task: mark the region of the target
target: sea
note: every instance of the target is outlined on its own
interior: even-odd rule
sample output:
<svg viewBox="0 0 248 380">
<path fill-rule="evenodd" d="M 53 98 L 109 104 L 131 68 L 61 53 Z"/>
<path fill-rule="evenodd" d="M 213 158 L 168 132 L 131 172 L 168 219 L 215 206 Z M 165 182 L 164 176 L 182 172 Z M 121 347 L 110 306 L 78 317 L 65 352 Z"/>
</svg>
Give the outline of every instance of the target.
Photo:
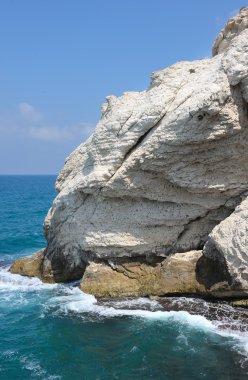
<svg viewBox="0 0 248 380">
<path fill-rule="evenodd" d="M 160 300 L 146 298 L 106 300 L 98 300 L 92 295 L 82 293 L 78 288 L 78 283 L 48 285 L 42 283 L 39 279 L 10 274 L 8 270 L 11 264 L 16 258 L 30 255 L 46 245 L 42 232 L 44 218 L 56 194 L 54 188 L 56 176 L 0 176 L 0 380 L 115 380 L 153 379 L 158 380 L 223 380 L 248 379 L 248 310 L 230 307 L 227 303 L 207 302 L 199 298 L 173 297 Z"/>
</svg>

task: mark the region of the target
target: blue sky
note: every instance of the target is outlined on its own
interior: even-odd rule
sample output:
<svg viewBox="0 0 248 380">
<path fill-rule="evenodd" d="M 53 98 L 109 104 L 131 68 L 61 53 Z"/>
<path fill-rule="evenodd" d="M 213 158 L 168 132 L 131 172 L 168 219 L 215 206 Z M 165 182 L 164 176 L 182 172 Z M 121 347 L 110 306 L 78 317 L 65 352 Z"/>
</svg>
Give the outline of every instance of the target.
<svg viewBox="0 0 248 380">
<path fill-rule="evenodd" d="M 0 0 L 0 44 L 1 48 L 0 73 L 0 174 L 55 174 L 59 172 L 67 155 L 91 133 L 100 116 L 100 107 L 108 94 L 121 95 L 123 91 L 144 90 L 148 85 L 151 72 L 164 68 L 180 60 L 192 60 L 211 56 L 211 48 L 216 35 L 228 19 L 237 12 L 240 7 L 246 5 L 243 1 L 231 0 L 65 0 Z"/>
</svg>

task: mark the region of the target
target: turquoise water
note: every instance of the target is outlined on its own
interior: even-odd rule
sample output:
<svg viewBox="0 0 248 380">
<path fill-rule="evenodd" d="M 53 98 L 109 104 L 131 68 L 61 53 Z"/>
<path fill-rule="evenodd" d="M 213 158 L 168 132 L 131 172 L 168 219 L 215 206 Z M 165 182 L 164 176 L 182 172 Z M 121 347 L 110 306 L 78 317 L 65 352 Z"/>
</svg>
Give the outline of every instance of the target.
<svg viewBox="0 0 248 380">
<path fill-rule="evenodd" d="M 0 380 L 54 379 L 73 380 L 135 379 L 188 380 L 196 379 L 217 380 L 248 379 L 248 336 L 245 323 L 247 316 L 240 310 L 240 320 L 236 313 L 232 318 L 232 309 L 228 306 L 218 306 L 219 318 L 210 320 L 203 316 L 209 307 L 206 302 L 192 299 L 184 299 L 184 304 L 194 309 L 197 302 L 202 315 L 195 315 L 184 310 L 178 311 L 166 311 L 158 302 L 145 299 L 108 301 L 98 303 L 93 296 L 86 295 L 79 291 L 75 284 L 63 285 L 44 285 L 37 279 L 32 279 L 10 274 L 7 266 L 17 257 L 27 255 L 44 246 L 45 241 L 42 235 L 42 224 L 46 213 L 55 195 L 54 186 L 55 176 L 0 176 L 0 343 Z M 181 299 L 174 299 L 175 305 L 180 305 Z"/>
</svg>

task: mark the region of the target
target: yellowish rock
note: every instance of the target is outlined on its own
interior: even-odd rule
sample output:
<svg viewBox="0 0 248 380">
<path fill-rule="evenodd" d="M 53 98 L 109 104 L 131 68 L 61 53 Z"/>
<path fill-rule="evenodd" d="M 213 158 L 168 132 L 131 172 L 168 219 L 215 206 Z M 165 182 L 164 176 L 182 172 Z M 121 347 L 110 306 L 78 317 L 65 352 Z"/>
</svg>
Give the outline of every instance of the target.
<svg viewBox="0 0 248 380">
<path fill-rule="evenodd" d="M 248 299 L 239 299 L 241 300 L 236 300 L 232 302 L 231 301 L 231 305 L 237 307 L 241 307 L 248 308 Z"/>
<path fill-rule="evenodd" d="M 184 253 L 177 253 L 169 257 L 160 263 L 154 265 L 150 265 L 146 263 L 138 262 L 119 262 L 118 264 L 112 263 L 105 264 L 92 262 L 86 269 L 80 287 L 82 291 L 92 294 L 98 297 L 111 297 L 134 296 L 160 296 L 173 293 L 188 294 L 196 293 L 199 294 L 206 294 L 206 290 L 204 286 L 198 283 L 195 272 L 196 264 L 202 253 L 201 251 L 191 251 Z"/>
<path fill-rule="evenodd" d="M 42 277 L 41 273 L 44 254 L 45 249 L 42 249 L 37 252 L 31 256 L 17 259 L 15 261 L 10 268 L 10 272 L 14 274 L 18 274 L 31 277 L 37 277 L 41 278 Z"/>
</svg>

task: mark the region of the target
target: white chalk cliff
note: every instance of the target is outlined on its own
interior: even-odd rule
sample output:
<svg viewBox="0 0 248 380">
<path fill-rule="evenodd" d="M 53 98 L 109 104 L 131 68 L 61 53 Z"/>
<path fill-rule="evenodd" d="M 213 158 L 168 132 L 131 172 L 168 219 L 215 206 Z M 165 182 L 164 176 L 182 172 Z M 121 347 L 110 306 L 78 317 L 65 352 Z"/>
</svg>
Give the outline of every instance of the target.
<svg viewBox="0 0 248 380">
<path fill-rule="evenodd" d="M 213 50 L 213 58 L 190 62 L 180 62 L 168 68 L 152 74 L 151 83 L 146 91 L 124 93 L 121 97 L 109 96 L 102 108 L 102 116 L 93 135 L 67 158 L 65 165 L 58 178 L 56 186 L 59 193 L 47 215 L 44 225 L 44 230 L 48 245 L 45 251 L 41 272 L 45 280 L 65 281 L 81 278 L 87 266 L 92 263 L 105 264 L 109 267 L 120 258 L 126 262 L 134 260 L 153 265 L 168 259 L 173 255 L 186 252 L 203 249 L 203 264 L 209 268 L 198 270 L 203 276 L 213 267 L 222 273 L 213 277 L 212 281 L 203 280 L 204 287 L 218 289 L 218 284 L 227 291 L 237 290 L 244 293 L 248 288 L 248 248 L 247 227 L 248 200 L 244 200 L 242 206 L 238 206 L 243 199 L 248 188 L 248 8 L 243 8 L 238 15 L 230 20 L 217 38 Z M 242 222 L 237 221 L 243 212 Z M 242 264 L 242 275 L 238 269 Z"/>
</svg>

